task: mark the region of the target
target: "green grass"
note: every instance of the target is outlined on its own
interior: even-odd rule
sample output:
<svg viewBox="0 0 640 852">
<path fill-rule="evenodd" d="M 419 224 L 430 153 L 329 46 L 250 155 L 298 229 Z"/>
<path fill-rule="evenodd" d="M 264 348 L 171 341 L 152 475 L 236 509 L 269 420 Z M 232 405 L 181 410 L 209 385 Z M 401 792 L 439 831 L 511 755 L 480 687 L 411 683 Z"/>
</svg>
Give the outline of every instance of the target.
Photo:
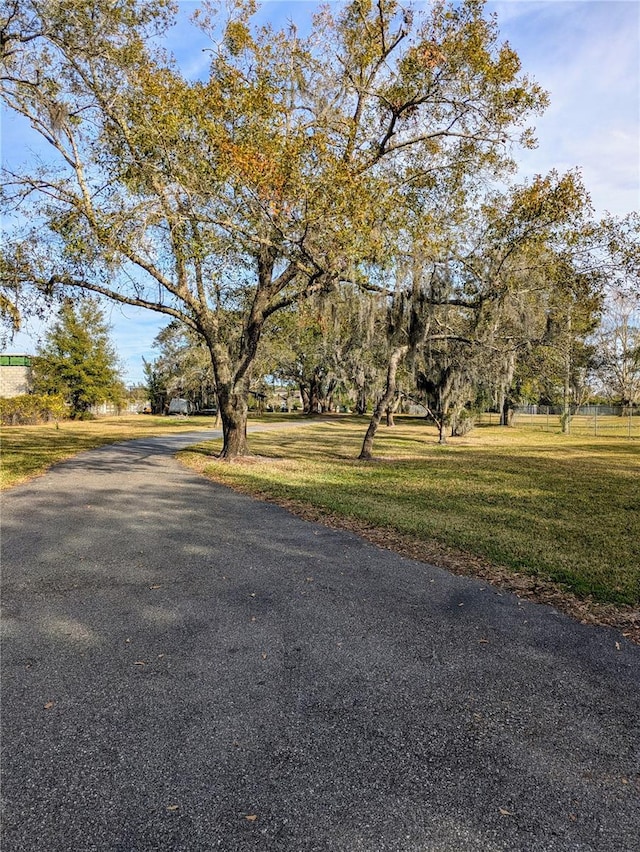
<svg viewBox="0 0 640 852">
<path fill-rule="evenodd" d="M 590 595 L 599 601 L 636 605 L 640 600 L 640 445 L 634 440 L 553 433 L 521 426 L 512 430 L 486 425 L 442 448 L 436 442 L 435 431 L 422 421 L 400 418 L 394 430 L 381 427 L 375 446 L 378 460 L 367 464 L 356 460 L 366 426 L 366 420 L 350 417 L 304 423 L 294 430 L 276 430 L 251 435 L 250 444 L 257 456 L 246 463 L 226 464 L 212 458 L 220 443 L 208 442 L 181 456 L 187 463 L 217 480 L 276 500 L 293 501 L 350 519 L 459 550 L 507 568 L 555 580 L 580 595 Z M 2 429 L 1 487 L 6 488 L 35 476 L 57 462 L 87 449 L 132 438 L 212 428 L 213 419 L 134 416 Z M 271 414 L 261 422 L 295 419 Z"/>
<path fill-rule="evenodd" d="M 436 443 L 435 431 L 423 422 L 401 419 L 394 429 L 381 428 L 374 448 L 379 458 L 370 464 L 356 461 L 367 422 L 354 417 L 308 424 L 292 430 L 251 435 L 251 449 L 259 456 L 246 463 L 227 464 L 210 457 L 219 445 L 208 443 L 180 456 L 189 464 L 215 480 L 278 500 L 293 501 L 348 518 L 454 548 L 519 572 L 550 578 L 579 595 L 590 595 L 598 601 L 635 605 L 640 601 L 640 446 L 626 439 L 568 436 L 528 430 L 483 426 L 443 447 Z"/>
</svg>

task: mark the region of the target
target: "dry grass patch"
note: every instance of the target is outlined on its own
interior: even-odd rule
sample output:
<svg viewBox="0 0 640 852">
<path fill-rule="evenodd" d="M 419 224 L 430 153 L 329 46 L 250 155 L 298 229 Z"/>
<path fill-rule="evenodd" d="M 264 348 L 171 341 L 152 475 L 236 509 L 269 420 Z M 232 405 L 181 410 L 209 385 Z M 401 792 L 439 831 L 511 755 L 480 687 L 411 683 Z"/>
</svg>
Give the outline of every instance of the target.
<svg viewBox="0 0 640 852">
<path fill-rule="evenodd" d="M 52 465 L 86 450 L 121 441 L 156 435 L 211 428 L 213 424 L 212 418 L 198 417 L 181 418 L 173 417 L 157 417 L 137 415 L 127 415 L 116 417 L 105 417 L 90 421 L 63 421 L 41 425 L 2 427 L 1 454 L 2 461 L 0 483 L 2 490 L 11 487 L 44 472 Z"/>
<path fill-rule="evenodd" d="M 150 436 L 202 430 L 211 430 L 216 427 L 215 418 L 204 416 L 152 416 L 131 414 L 111 417 L 101 417 L 91 421 L 74 421 L 68 420 L 33 426 L 8 426 L 2 428 L 1 453 L 0 490 L 14 486 L 46 471 L 51 465 L 73 456 L 80 452 L 108 444 Z M 281 428 L 283 419 L 294 422 L 291 415 L 267 414 L 257 418 L 252 418 L 249 424 L 259 424 L 261 428 Z"/>
</svg>

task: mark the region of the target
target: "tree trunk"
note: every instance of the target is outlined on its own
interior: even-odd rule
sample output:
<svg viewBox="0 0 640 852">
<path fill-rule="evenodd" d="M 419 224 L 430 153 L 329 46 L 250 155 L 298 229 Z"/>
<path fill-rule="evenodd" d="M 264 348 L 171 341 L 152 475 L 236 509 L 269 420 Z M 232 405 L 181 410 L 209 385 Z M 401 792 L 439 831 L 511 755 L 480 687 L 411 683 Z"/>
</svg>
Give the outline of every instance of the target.
<svg viewBox="0 0 640 852">
<path fill-rule="evenodd" d="M 561 418 L 561 428 L 563 434 L 570 434 L 571 428 L 571 362 L 569 354 L 565 355 L 565 369 L 563 393 L 563 408 Z"/>
<path fill-rule="evenodd" d="M 332 412 L 334 409 L 333 395 L 337 385 L 337 381 L 331 378 L 328 382 L 321 401 L 321 410 L 323 413 L 328 412 Z"/>
<path fill-rule="evenodd" d="M 563 398 L 563 409 L 561 417 L 561 426 L 563 434 L 570 434 L 571 428 L 571 382 L 572 360 L 572 318 L 571 307 L 569 307 L 566 326 L 566 347 L 564 355 L 564 375 Z"/>
<path fill-rule="evenodd" d="M 511 402 L 509 398 L 503 395 L 502 399 L 500 413 L 500 425 L 510 427 L 513 421 L 513 409 L 511 406 Z"/>
<path fill-rule="evenodd" d="M 308 415 L 310 411 L 310 399 L 308 386 L 306 383 L 300 382 L 299 385 L 299 390 L 303 408 L 303 414 Z"/>
<path fill-rule="evenodd" d="M 508 425 L 505 421 L 505 415 L 507 410 L 506 403 L 506 392 L 501 391 L 499 395 L 498 401 L 498 405 L 497 405 L 500 417 L 499 425 L 504 426 Z"/>
<path fill-rule="evenodd" d="M 357 415 L 365 415 L 367 407 L 366 388 L 366 378 L 363 370 L 358 370 L 354 378 L 354 382 L 356 390 L 356 402 L 355 407 Z"/>
<path fill-rule="evenodd" d="M 241 393 L 231 393 L 224 388 L 219 391 L 219 411 L 222 422 L 223 438 L 223 447 L 219 457 L 223 459 L 229 459 L 235 457 L 250 455 L 247 439 L 247 414 L 248 410 L 246 396 Z"/>
<path fill-rule="evenodd" d="M 392 353 L 389 362 L 387 373 L 387 378 L 385 392 L 376 405 L 367 430 L 359 457 L 360 460 L 370 460 L 372 457 L 373 441 L 384 412 L 390 405 L 396 390 L 396 377 L 398 368 L 402 360 L 408 351 L 409 347 L 405 345 L 395 349 Z"/>
<path fill-rule="evenodd" d="M 273 263 L 265 265 L 264 258 L 258 258 L 260 283 L 249 316 L 246 321 L 240 343 L 239 351 L 233 354 L 228 345 L 220 339 L 217 317 L 202 317 L 199 330 L 207 342 L 210 354 L 217 392 L 219 412 L 222 421 L 223 445 L 219 458 L 226 459 L 250 455 L 247 439 L 247 423 L 251 368 L 254 362 L 265 319 L 266 289 L 265 281 L 269 282 Z"/>
<path fill-rule="evenodd" d="M 401 398 L 398 394 L 392 404 L 387 407 L 386 412 L 386 425 L 389 427 L 394 427 L 395 425 L 394 416 L 398 409 L 401 402 Z"/>
<path fill-rule="evenodd" d="M 512 425 L 513 410 L 511 406 L 512 400 L 510 392 L 515 370 L 516 358 L 516 352 L 512 351 L 506 356 L 506 360 L 498 404 L 498 409 L 500 413 L 500 425 L 508 427 Z"/>
<path fill-rule="evenodd" d="M 322 379 L 318 377 L 316 373 L 314 373 L 311 378 L 309 384 L 309 406 L 308 415 L 315 415 L 321 412 L 322 408 Z"/>
</svg>

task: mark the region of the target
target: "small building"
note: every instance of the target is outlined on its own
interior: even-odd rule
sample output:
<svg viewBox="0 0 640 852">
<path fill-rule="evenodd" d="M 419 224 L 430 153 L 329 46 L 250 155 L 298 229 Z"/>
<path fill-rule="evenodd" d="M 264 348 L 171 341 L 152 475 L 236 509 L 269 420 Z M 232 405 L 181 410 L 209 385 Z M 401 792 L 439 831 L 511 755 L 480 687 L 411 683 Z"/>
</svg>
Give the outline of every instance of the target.
<svg viewBox="0 0 640 852">
<path fill-rule="evenodd" d="M 0 397 L 5 398 L 9 398 L 23 395 L 29 393 L 31 389 L 31 357 L 23 354 L 2 354 L 0 357 Z"/>
</svg>

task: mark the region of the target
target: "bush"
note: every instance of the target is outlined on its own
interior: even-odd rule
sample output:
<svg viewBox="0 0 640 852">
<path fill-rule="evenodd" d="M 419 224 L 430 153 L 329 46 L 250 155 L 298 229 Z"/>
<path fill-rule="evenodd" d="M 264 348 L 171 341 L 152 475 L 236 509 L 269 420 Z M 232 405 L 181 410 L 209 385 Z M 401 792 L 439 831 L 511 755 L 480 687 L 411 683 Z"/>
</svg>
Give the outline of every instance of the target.
<svg viewBox="0 0 640 852">
<path fill-rule="evenodd" d="M 79 421 L 91 421 L 97 419 L 94 413 L 88 409 L 74 412 L 70 415 L 71 419 Z M 118 410 L 118 415 L 121 412 Z"/>
<path fill-rule="evenodd" d="M 0 422 L 3 426 L 34 425 L 64 418 L 68 416 L 68 408 L 62 396 L 56 395 L 44 395 L 28 394 L 9 398 L 0 398 Z"/>
</svg>

